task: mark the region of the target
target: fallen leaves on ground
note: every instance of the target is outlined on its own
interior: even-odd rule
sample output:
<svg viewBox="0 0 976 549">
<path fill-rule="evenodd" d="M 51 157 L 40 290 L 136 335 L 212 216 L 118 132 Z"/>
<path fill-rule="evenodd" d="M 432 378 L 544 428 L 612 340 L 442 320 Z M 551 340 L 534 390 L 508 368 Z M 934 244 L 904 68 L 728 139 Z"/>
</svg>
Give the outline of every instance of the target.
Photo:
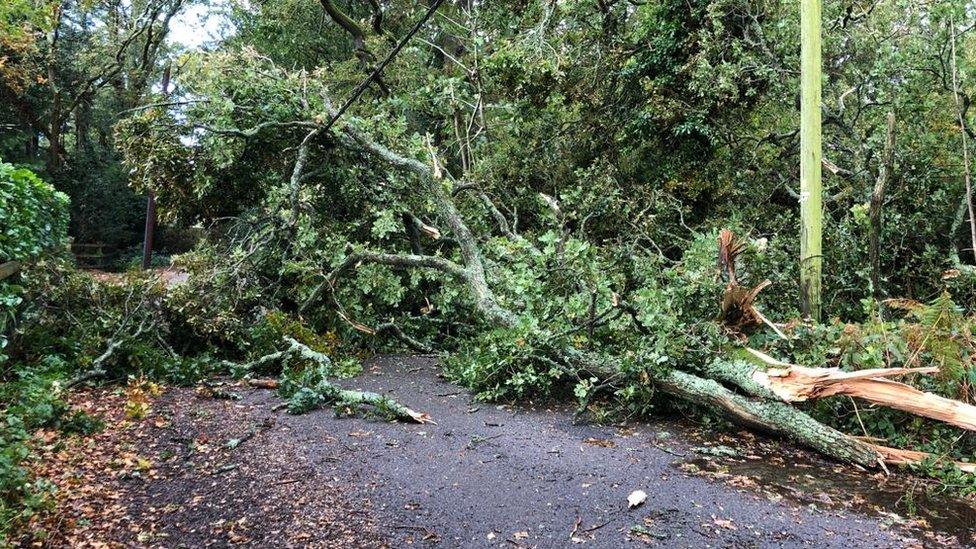
<svg viewBox="0 0 976 549">
<path fill-rule="evenodd" d="M 599 439 L 590 437 L 582 441 L 586 444 L 597 446 L 605 448 L 616 448 L 616 443 L 611 440 L 605 439 Z"/>
<path fill-rule="evenodd" d="M 93 435 L 65 437 L 51 430 L 36 433 L 38 458 L 32 464 L 35 475 L 48 479 L 55 487 L 56 510 L 32 521 L 29 532 L 45 546 L 98 548 L 233 545 L 332 547 L 386 547 L 369 512 L 369 502 L 349 500 L 342 479 L 315 475 L 288 431 L 271 433 L 275 425 L 271 402 L 248 404 L 210 398 L 190 389 L 175 389 L 160 397 L 160 387 L 140 383 L 124 390 L 109 388 L 80 390 L 70 396 L 71 407 L 102 419 L 105 429 Z M 247 439 L 267 437 L 262 443 L 244 444 Z M 239 444 L 224 444 L 235 439 Z"/>
</svg>

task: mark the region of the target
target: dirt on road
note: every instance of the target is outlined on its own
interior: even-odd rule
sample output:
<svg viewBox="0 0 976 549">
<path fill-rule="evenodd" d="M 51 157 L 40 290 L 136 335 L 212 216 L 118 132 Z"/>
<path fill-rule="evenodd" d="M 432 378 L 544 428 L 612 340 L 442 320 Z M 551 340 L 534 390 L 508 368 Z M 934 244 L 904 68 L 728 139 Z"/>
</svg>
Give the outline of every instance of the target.
<svg viewBox="0 0 976 549">
<path fill-rule="evenodd" d="M 902 547 L 970 544 L 973 540 L 976 512 L 963 501 L 928 501 L 907 475 L 886 477 L 827 462 L 785 444 L 742 434 L 709 434 L 682 420 L 660 420 L 617 426 L 573 425 L 572 410 L 564 406 L 516 407 L 474 402 L 465 391 L 441 379 L 435 359 L 386 356 L 370 362 L 365 373 L 345 385 L 387 393 L 434 418 L 436 425 L 392 423 L 366 418 L 338 418 L 328 409 L 294 417 L 283 410 L 274 392 L 227 384 L 215 399 L 212 391 L 172 389 L 151 401 L 144 418 L 123 418 L 127 397 L 121 392 L 83 400 L 107 415 L 108 428 L 93 439 L 82 439 L 50 451 L 48 466 L 67 498 L 48 542 L 54 546 L 249 547 L 622 547 L 652 545 L 667 547 Z M 627 497 L 638 489 L 648 494 L 643 505 L 628 509 Z"/>
</svg>

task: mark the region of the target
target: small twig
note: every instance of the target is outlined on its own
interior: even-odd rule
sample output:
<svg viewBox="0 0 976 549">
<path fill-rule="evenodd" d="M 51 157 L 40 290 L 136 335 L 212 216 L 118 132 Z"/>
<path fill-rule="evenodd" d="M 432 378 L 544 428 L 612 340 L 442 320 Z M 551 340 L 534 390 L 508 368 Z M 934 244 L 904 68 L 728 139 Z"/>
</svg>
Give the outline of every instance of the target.
<svg viewBox="0 0 976 549">
<path fill-rule="evenodd" d="M 503 434 L 500 434 L 488 437 L 484 437 L 476 435 L 472 437 L 466 447 L 468 450 L 472 450 L 476 448 L 479 444 L 504 436 Z"/>
<path fill-rule="evenodd" d="M 859 411 L 858 407 L 855 400 L 849 396 L 849 398 L 854 408 L 855 413 L 860 426 L 865 437 L 869 436 L 861 417 Z"/>
<path fill-rule="evenodd" d="M 651 443 L 654 447 L 664 452 L 677 457 L 686 457 L 686 454 L 673 451 L 657 443 Z"/>
<path fill-rule="evenodd" d="M 571 538 L 575 537 L 576 534 L 578 530 L 582 524 L 582 517 L 578 515 L 573 528 L 569 536 Z"/>
<path fill-rule="evenodd" d="M 423 540 L 437 540 L 439 536 L 436 532 L 428 528 L 423 526 L 407 525 L 393 525 L 393 528 L 399 529 L 412 530 L 424 533 Z"/>
<path fill-rule="evenodd" d="M 584 533 L 588 533 L 599 529 L 602 528 L 608 524 L 612 521 L 612 516 L 609 518 L 604 522 L 585 529 L 583 531 Z"/>
<path fill-rule="evenodd" d="M 766 317 L 761 313 L 757 307 L 753 306 L 752 308 L 755 313 L 759 318 L 761 320 L 775 332 L 781 339 L 785 340 L 789 339 L 781 330 Z"/>
</svg>

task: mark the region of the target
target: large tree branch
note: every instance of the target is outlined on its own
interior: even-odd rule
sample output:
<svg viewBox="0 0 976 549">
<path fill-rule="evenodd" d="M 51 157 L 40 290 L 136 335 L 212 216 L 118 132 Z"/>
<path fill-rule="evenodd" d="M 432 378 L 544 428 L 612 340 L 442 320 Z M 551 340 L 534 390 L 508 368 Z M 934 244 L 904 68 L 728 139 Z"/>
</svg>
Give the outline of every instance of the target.
<svg viewBox="0 0 976 549">
<path fill-rule="evenodd" d="M 191 128 L 203 130 L 212 134 L 231 136 L 245 139 L 252 137 L 265 130 L 273 128 L 304 128 L 316 130 L 322 130 L 321 125 L 313 121 L 297 120 L 295 121 L 271 121 L 260 123 L 250 128 L 243 129 L 235 128 L 223 128 L 215 127 L 204 124 L 191 124 Z"/>
<path fill-rule="evenodd" d="M 299 314 L 304 314 L 311 306 L 317 302 L 325 290 L 333 287 L 338 278 L 347 272 L 356 268 L 360 265 L 367 263 L 387 265 L 396 268 L 422 268 L 440 271 L 467 280 L 470 274 L 461 266 L 447 259 L 435 256 L 404 254 L 392 254 L 373 252 L 357 252 L 349 255 L 336 267 L 332 270 L 305 301 L 299 309 Z"/>
<path fill-rule="evenodd" d="M 415 411 L 394 400 L 387 396 L 372 392 L 343 389 L 326 380 L 322 379 L 313 387 L 306 388 L 315 392 L 317 399 L 317 406 L 326 405 L 355 407 L 367 405 L 390 414 L 394 419 L 424 423 L 435 423 L 428 414 Z M 332 363 L 328 356 L 290 337 L 285 337 L 286 348 L 263 356 L 248 363 L 240 364 L 225 361 L 224 365 L 240 370 L 251 370 L 257 367 L 281 361 L 294 356 L 317 364 L 330 371 Z M 278 386 L 277 382 L 262 385 L 270 388 Z M 298 414 L 298 410 L 289 406 L 289 411 Z"/>
<path fill-rule="evenodd" d="M 309 150 L 311 143 L 321 132 L 322 128 L 317 128 L 309 132 L 298 147 L 296 159 L 290 180 L 290 196 L 291 216 L 289 222 L 289 226 L 293 228 L 297 225 L 299 211 L 299 201 L 301 186 L 304 176 L 305 165 L 307 164 Z"/>
<path fill-rule="evenodd" d="M 348 124 L 340 131 L 355 144 L 397 168 L 418 175 L 422 192 L 433 201 L 440 216 L 444 220 L 458 242 L 468 282 L 479 311 L 492 321 L 507 326 L 513 326 L 516 322 L 516 316 L 510 311 L 500 306 L 487 281 L 479 244 L 460 214 L 450 194 L 430 167 L 418 160 L 400 155 L 368 137 L 353 126 Z M 331 110 L 331 103 L 326 106 Z"/>
</svg>

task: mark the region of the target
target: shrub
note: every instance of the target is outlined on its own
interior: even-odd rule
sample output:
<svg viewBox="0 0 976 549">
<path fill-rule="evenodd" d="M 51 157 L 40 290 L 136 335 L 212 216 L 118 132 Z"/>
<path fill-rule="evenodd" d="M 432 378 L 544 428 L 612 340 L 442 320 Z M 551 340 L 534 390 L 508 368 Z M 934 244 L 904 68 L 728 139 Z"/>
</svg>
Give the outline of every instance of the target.
<svg viewBox="0 0 976 549">
<path fill-rule="evenodd" d="M 45 250 L 64 243 L 67 237 L 68 209 L 68 197 L 43 181 L 31 171 L 0 161 L 0 218 L 4 226 L 0 229 L 0 264 L 14 260 L 21 261 L 33 258 Z M 14 323 L 16 309 L 21 302 L 22 288 L 8 279 L 0 281 L 0 366 L 8 359 L 4 351 L 8 343 L 8 327 Z"/>
<path fill-rule="evenodd" d="M 12 260 L 26 260 L 37 256 L 44 250 L 65 243 L 67 234 L 69 198 L 63 193 L 57 191 L 31 171 L 24 168 L 17 168 L 10 164 L 0 161 L 0 217 L 5 225 L 0 234 L 0 262 Z"/>
</svg>

